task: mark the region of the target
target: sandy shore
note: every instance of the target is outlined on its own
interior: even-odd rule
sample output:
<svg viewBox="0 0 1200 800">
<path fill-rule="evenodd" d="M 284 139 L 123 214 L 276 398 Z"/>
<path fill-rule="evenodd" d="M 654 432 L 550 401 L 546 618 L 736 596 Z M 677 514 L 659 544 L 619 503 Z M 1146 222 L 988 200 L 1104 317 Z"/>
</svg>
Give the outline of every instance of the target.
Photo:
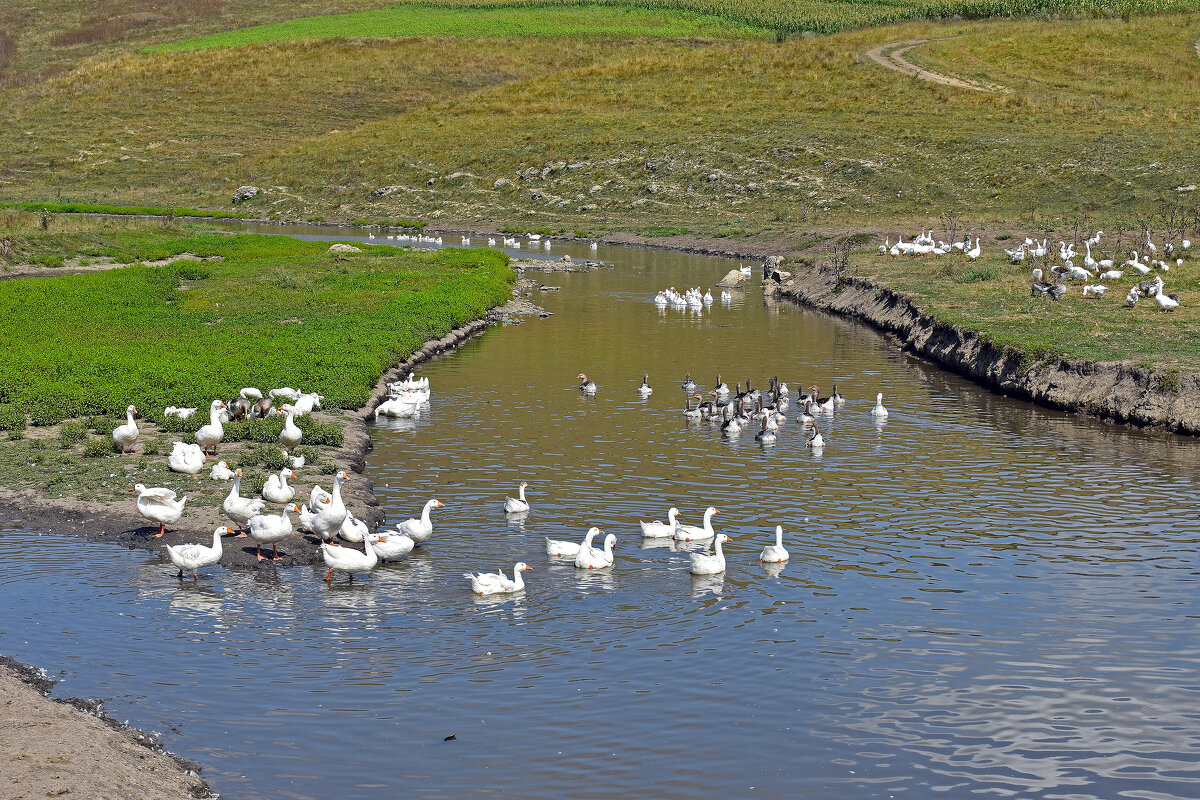
<svg viewBox="0 0 1200 800">
<path fill-rule="evenodd" d="M 54 682 L 38 672 L 0 656 L 0 783 L 5 800 L 30 800 L 51 797 L 69 797 L 144 800 L 215 797 L 190 764 L 164 752 L 153 737 L 100 716 L 84 701 L 58 701 L 46 697 Z"/>
</svg>

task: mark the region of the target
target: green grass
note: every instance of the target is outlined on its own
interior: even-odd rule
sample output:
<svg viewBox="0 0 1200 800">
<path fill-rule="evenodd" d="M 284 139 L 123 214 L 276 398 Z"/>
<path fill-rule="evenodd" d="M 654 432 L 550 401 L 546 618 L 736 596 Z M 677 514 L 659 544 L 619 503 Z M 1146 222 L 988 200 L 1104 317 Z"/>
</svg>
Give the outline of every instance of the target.
<svg viewBox="0 0 1200 800">
<path fill-rule="evenodd" d="M 1151 299 L 1143 298 L 1131 309 L 1124 304 L 1128 288 L 1145 278 L 1128 269 L 1120 280 L 1102 282 L 1110 288 L 1103 298 L 1083 297 L 1081 283 L 1068 282 L 1068 292 L 1058 302 L 1030 295 L 1031 264 L 1011 265 L 999 245 L 987 247 L 975 265 L 961 255 L 917 258 L 883 256 L 872 250 L 855 253 L 849 272 L 890 286 L 910 296 L 925 312 L 946 323 L 982 333 L 998 345 L 1010 347 L 1035 357 L 1060 355 L 1096 361 L 1124 361 L 1154 365 L 1165 370 L 1161 388 L 1165 391 L 1177 390 L 1179 369 L 1200 372 L 1200 293 L 1195 290 L 1200 277 L 1200 261 L 1194 255 L 1184 259 L 1184 264 L 1163 274 L 1168 290 L 1180 292 L 1184 302 L 1174 313 L 1161 313 Z M 1122 246 L 1111 240 L 1095 257 L 1114 257 L 1119 264 L 1131 237 L 1126 231 Z"/>
<path fill-rule="evenodd" d="M 312 39 L 438 36 L 465 37 L 563 37 L 762 38 L 775 35 L 770 31 L 691 11 L 617 5 L 577 4 L 481 7 L 456 7 L 404 4 L 354 13 L 323 15 L 228 31 L 147 48 L 146 52 L 174 52 Z"/>
<path fill-rule="evenodd" d="M 119 414 L 130 403 L 147 410 L 176 405 L 207 407 L 212 399 L 234 397 L 242 386 L 301 386 L 323 393 L 330 408 L 351 408 L 363 405 L 382 371 L 408 356 L 427 339 L 439 337 L 507 299 L 513 275 L 503 254 L 488 250 L 445 250 L 430 253 L 383 245 L 337 261 L 327 254 L 328 243 L 302 242 L 284 237 L 218 234 L 194 231 L 149 230 L 98 232 L 87 253 L 138 262 L 184 252 L 222 260 L 178 261 L 162 267 L 133 266 L 95 273 L 49 278 L 27 278 L 0 283 L 0 330 L 7 356 L 0 364 L 0 404 L 30 415 L 35 424 L 52 424 L 69 417 Z M 22 233 L 26 247 L 36 252 L 62 247 L 60 239 L 36 229 Z"/>
<path fill-rule="evenodd" d="M 0 202 L 0 208 L 22 210 L 31 212 L 104 214 L 206 218 L 249 218 L 253 216 L 247 213 L 196 209 L 179 207 L 142 206 L 128 206 L 86 203 L 76 203 Z"/>
</svg>

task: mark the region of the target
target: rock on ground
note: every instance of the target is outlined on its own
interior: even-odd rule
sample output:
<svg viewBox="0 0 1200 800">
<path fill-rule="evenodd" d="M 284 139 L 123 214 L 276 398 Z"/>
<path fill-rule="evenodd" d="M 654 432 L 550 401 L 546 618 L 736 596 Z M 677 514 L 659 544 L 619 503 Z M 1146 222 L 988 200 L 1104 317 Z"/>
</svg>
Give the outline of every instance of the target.
<svg viewBox="0 0 1200 800">
<path fill-rule="evenodd" d="M 327 252 L 336 253 L 362 253 L 361 249 L 352 245 L 341 243 L 332 244 Z"/>
</svg>

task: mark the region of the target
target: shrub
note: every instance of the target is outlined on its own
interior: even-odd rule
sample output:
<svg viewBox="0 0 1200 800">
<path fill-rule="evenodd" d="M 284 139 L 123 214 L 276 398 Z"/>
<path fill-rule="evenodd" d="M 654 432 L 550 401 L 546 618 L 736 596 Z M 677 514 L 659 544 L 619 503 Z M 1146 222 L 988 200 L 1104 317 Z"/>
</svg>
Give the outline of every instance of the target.
<svg viewBox="0 0 1200 800">
<path fill-rule="evenodd" d="M 956 283 L 970 283 L 997 280 L 1000 275 L 999 271 L 996 267 L 988 265 L 974 265 L 958 273 L 954 274 L 953 278 Z"/>
<path fill-rule="evenodd" d="M 155 439 L 149 439 L 144 444 L 142 450 L 143 455 L 149 456 L 152 455 L 159 455 L 162 451 L 160 442 Z"/>
<path fill-rule="evenodd" d="M 112 441 L 97 437 L 90 437 L 84 442 L 83 451 L 84 458 L 95 458 L 106 457 L 112 455 L 114 451 Z M 150 445 L 147 445 L 147 451 Z"/>
<path fill-rule="evenodd" d="M 25 414 L 15 407 L 11 405 L 0 405 L 0 430 L 7 431 L 23 431 L 27 424 Z"/>
<path fill-rule="evenodd" d="M 266 444 L 257 444 L 245 450 L 241 460 L 242 466 L 259 466 L 269 471 L 276 472 L 289 465 L 289 461 L 286 455 L 278 445 Z"/>
<path fill-rule="evenodd" d="M 66 421 L 61 424 L 59 431 L 60 448 L 69 448 L 85 440 L 88 435 L 87 429 L 83 423 L 75 421 Z"/>
<path fill-rule="evenodd" d="M 344 442 L 344 430 L 336 424 L 321 422 L 310 417 L 302 417 L 296 422 L 303 432 L 303 442 L 309 445 L 323 445 L 333 447 L 341 447 Z"/>
</svg>

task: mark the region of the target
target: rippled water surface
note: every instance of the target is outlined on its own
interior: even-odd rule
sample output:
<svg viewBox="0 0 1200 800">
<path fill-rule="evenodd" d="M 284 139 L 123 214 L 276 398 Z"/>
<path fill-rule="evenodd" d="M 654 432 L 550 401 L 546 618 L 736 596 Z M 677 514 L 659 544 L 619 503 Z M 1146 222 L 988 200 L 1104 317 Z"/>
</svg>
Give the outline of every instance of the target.
<svg viewBox="0 0 1200 800">
<path fill-rule="evenodd" d="M 317 570 L 209 571 L 198 588 L 178 581 L 159 557 L 42 532 L 8 531 L 0 541 L 5 614 L 0 650 L 65 676 L 59 694 L 110 698 L 109 713 L 164 734 L 168 747 L 202 763 L 213 787 L 238 798 L 497 797 L 810 797 L 1194 798 L 1200 796 L 1200 671 L 1195 442 L 1079 420 L 1000 398 L 910 359 L 868 329 L 749 294 L 698 315 L 656 309 L 648 300 L 659 287 L 713 284 L 731 265 L 729 261 L 611 247 L 598 253 L 617 267 L 586 274 L 531 276 L 563 290 L 539 296 L 555 317 L 492 330 L 422 371 L 433 383 L 433 403 L 419 422 L 381 425 L 366 470 L 392 523 L 414 515 L 430 496 L 443 501 L 430 544 L 365 580 L 326 587 Z M 768 449 L 682 418 L 684 371 L 704 385 L 778 376 L 792 386 L 837 384 L 850 403 L 822 424 L 829 446 L 813 454 L 792 421 Z M 692 578 L 686 552 L 643 544 L 637 525 L 677 505 L 692 524 L 710 503 L 720 509 L 715 526 L 732 536 L 724 578 Z M 613 569 L 585 574 L 545 556 L 542 536 L 577 539 L 592 524 L 619 537 Z M 513 600 L 476 600 L 460 575 L 466 570 L 508 568 L 518 559 L 530 562 L 529 591 Z M 506 519 L 500 508 L 519 480 L 529 480 L 533 510 L 524 520 Z M 793 558 L 782 570 L 757 562 L 779 523 Z M 878 390 L 893 413 L 880 425 L 867 414 Z M 601 385 L 594 399 L 574 390 L 581 371 Z M 634 393 L 645 371 L 656 392 L 645 402 Z"/>
</svg>

